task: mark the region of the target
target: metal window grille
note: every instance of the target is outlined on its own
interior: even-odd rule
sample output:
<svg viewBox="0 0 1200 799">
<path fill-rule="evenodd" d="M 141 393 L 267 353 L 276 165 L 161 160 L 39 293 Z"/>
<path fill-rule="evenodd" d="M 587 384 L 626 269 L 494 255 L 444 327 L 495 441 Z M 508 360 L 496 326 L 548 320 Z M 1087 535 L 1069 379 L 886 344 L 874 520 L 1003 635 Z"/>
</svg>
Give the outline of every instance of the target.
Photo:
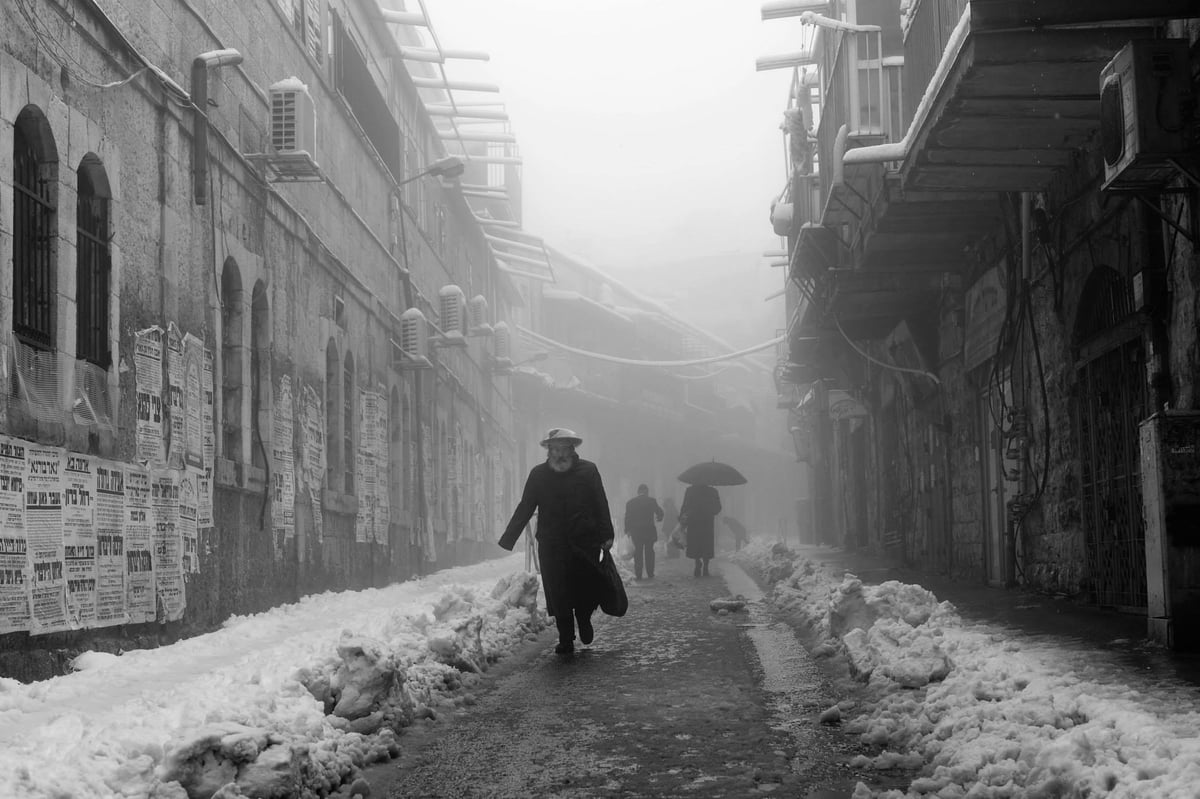
<svg viewBox="0 0 1200 799">
<path fill-rule="evenodd" d="M 43 177 L 41 159 L 34 144 L 18 124 L 14 129 L 13 207 L 13 331 L 25 342 L 45 351 L 54 347 L 53 318 L 54 289 L 52 267 L 52 240 L 54 233 L 55 209 L 51 193 L 51 181 Z"/>
<path fill-rule="evenodd" d="M 109 323 L 111 260 L 108 237 L 109 221 L 109 200 L 97 195 L 92 182 L 84 169 L 79 171 L 79 195 L 77 209 L 77 322 L 76 357 L 106 370 L 111 363 L 111 351 L 109 341 Z"/>
<path fill-rule="evenodd" d="M 265 445 L 262 432 L 261 417 L 263 394 L 263 375 L 270 372 L 267 363 L 266 337 L 267 313 L 268 307 L 263 283 L 257 283 L 253 290 L 251 308 L 250 396 L 251 406 L 251 464 L 264 469 L 266 465 Z"/>
</svg>

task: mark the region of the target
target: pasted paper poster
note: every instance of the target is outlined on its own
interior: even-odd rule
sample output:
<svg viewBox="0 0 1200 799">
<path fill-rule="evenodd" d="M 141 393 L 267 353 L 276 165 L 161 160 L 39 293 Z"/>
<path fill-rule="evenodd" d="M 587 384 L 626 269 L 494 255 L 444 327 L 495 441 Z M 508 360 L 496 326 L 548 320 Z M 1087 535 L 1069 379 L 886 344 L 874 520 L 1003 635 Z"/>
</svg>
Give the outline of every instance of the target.
<svg viewBox="0 0 1200 799">
<path fill-rule="evenodd" d="M 26 445 L 21 441 L 0 437 L 0 633 L 30 630 L 29 583 L 30 576 L 25 525 L 25 503 Z"/>
<path fill-rule="evenodd" d="M 186 420 L 183 351 L 183 340 L 179 329 L 172 321 L 168 326 L 166 337 L 167 408 L 166 418 L 169 425 L 169 432 L 167 444 L 167 466 L 176 469 L 183 469 L 186 446 Z"/>
<path fill-rule="evenodd" d="M 130 623 L 134 624 L 154 621 L 156 617 L 156 585 L 154 569 L 154 519 L 151 501 L 151 475 L 149 471 L 138 467 L 129 467 L 126 474 L 125 519 L 126 578 L 127 582 L 126 604 Z"/>
<path fill-rule="evenodd" d="M 69 625 L 75 630 L 96 626 L 96 540 L 94 510 L 95 477 L 93 460 L 88 456 L 65 452 L 64 457 L 63 498 L 63 527 L 62 532 L 67 591 L 66 596 Z"/>
<path fill-rule="evenodd" d="M 374 529 L 376 542 L 385 545 L 389 543 L 390 507 L 390 497 L 391 485 L 390 481 L 389 410 L 381 394 L 378 401 L 378 415 L 377 434 L 375 446 L 375 460 L 376 500 L 374 512 Z"/>
<path fill-rule="evenodd" d="M 201 340 L 188 332 L 183 339 L 183 373 L 185 412 L 185 444 L 184 461 L 189 468 L 200 469 L 203 465 L 203 426 L 202 377 L 204 348 Z"/>
<path fill-rule="evenodd" d="M 197 511 L 199 471 L 195 469 L 186 469 L 178 473 L 178 516 L 177 523 L 181 545 L 181 569 L 183 574 L 198 573 L 200 570 L 198 556 L 198 542 L 196 516 Z"/>
<path fill-rule="evenodd" d="M 202 473 L 198 486 L 199 494 L 197 513 L 197 525 L 200 531 L 214 526 L 213 509 L 213 475 L 215 467 L 214 392 L 213 381 L 214 371 L 213 354 L 211 350 L 204 348 L 202 360 L 201 387 L 202 407 L 201 413 L 202 433 L 201 451 Z"/>
<path fill-rule="evenodd" d="M 159 465 L 163 460 L 163 411 L 162 400 L 163 378 L 162 368 L 163 330 L 156 326 L 135 333 L 134 341 L 135 395 L 136 404 L 135 457 L 140 462 Z"/>
<path fill-rule="evenodd" d="M 276 549 L 295 536 L 295 502 L 294 409 L 291 376 L 284 374 L 280 378 L 276 402 L 272 435 L 272 501 L 272 516 Z"/>
<path fill-rule="evenodd" d="M 151 507 L 154 524 L 153 545 L 157 608 L 159 620 L 171 621 L 181 619 L 185 606 L 185 598 L 182 565 L 181 541 L 178 527 L 179 507 L 178 497 L 179 491 L 178 471 L 169 469 L 152 470 L 151 491 Z"/>
<path fill-rule="evenodd" d="M 63 535 L 63 451 L 29 445 L 26 449 L 27 467 L 25 478 L 25 517 L 30 567 L 31 633 L 35 635 L 66 630 L 68 626 L 66 611 Z"/>
<path fill-rule="evenodd" d="M 126 596 L 125 528 L 126 522 L 125 495 L 125 465 L 103 461 L 95 461 L 95 523 L 97 547 L 96 564 L 96 626 L 100 627 L 127 623 Z"/>
<path fill-rule="evenodd" d="M 354 452 L 355 464 L 355 483 L 357 492 L 358 503 L 355 524 L 355 542 L 360 543 L 366 543 L 373 538 L 371 527 L 372 521 L 371 506 L 373 499 L 369 492 L 366 479 L 367 461 L 372 459 L 360 448 Z"/>
<path fill-rule="evenodd" d="M 310 385 L 304 385 L 300 410 L 302 443 L 302 465 L 299 472 L 308 488 L 308 494 L 312 507 L 315 540 L 320 544 L 323 540 L 323 512 L 320 494 L 326 469 L 324 415 L 321 397 Z"/>
</svg>

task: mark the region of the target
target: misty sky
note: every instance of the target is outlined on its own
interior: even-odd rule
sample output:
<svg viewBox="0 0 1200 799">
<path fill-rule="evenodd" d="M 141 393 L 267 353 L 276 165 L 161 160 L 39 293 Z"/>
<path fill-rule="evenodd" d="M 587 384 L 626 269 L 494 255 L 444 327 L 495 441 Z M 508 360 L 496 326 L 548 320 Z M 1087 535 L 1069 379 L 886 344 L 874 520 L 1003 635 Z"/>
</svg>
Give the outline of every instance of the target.
<svg viewBox="0 0 1200 799">
<path fill-rule="evenodd" d="M 578 256 L 664 303 L 682 316 L 740 347 L 765 341 L 784 325 L 782 300 L 763 301 L 783 285 L 782 269 L 770 267 L 762 252 L 781 247 L 769 224 L 769 206 L 786 182 L 780 125 L 791 71 L 754 72 L 757 56 L 799 49 L 800 26 L 796 20 L 762 21 L 758 0 L 424 0 L 443 48 L 488 51 L 490 63 L 456 62 L 446 68 L 450 77 L 498 82 L 523 159 L 525 227 L 562 250 Z M 494 99 L 497 95 L 458 93 L 459 99 Z"/>
</svg>

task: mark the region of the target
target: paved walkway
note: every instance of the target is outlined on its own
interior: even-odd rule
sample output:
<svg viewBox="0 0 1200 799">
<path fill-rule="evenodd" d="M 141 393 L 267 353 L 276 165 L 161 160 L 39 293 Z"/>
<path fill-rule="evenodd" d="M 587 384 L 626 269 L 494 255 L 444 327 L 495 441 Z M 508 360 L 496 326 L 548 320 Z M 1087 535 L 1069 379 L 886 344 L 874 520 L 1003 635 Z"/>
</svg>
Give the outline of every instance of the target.
<svg viewBox="0 0 1200 799">
<path fill-rule="evenodd" d="M 790 698 L 794 724 L 781 724 L 773 698 L 762 686 L 762 665 L 748 633 L 768 625 L 751 622 L 749 613 L 715 614 L 709 608 L 709 600 L 730 595 L 717 560 L 710 578 L 692 578 L 690 561 L 661 558 L 656 578 L 630 585 L 631 611 L 620 620 L 597 614 L 595 643 L 566 658 L 551 654 L 555 638 L 552 627 L 525 650 L 501 662 L 474 691 L 474 702 L 431 723 L 415 726 L 401 735 L 401 758 L 368 774 L 373 797 L 740 797 L 846 797 L 859 777 L 844 765 L 861 744 L 837 728 L 819 725 L 816 715 L 836 701 L 829 684 L 792 636 L 790 657 L 806 676 L 804 690 Z"/>
</svg>

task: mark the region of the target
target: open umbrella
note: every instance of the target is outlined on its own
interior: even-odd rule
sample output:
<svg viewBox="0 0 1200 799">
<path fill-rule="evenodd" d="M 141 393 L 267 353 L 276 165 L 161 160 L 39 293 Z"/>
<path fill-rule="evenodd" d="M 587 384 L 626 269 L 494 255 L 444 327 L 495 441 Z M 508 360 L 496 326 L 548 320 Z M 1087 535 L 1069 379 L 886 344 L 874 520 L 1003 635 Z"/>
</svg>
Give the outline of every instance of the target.
<svg viewBox="0 0 1200 799">
<path fill-rule="evenodd" d="M 732 486 L 746 484 L 748 480 L 735 468 L 727 464 L 713 460 L 713 461 L 696 464 L 687 469 L 677 477 L 681 481 L 690 484 L 717 486 Z"/>
</svg>

